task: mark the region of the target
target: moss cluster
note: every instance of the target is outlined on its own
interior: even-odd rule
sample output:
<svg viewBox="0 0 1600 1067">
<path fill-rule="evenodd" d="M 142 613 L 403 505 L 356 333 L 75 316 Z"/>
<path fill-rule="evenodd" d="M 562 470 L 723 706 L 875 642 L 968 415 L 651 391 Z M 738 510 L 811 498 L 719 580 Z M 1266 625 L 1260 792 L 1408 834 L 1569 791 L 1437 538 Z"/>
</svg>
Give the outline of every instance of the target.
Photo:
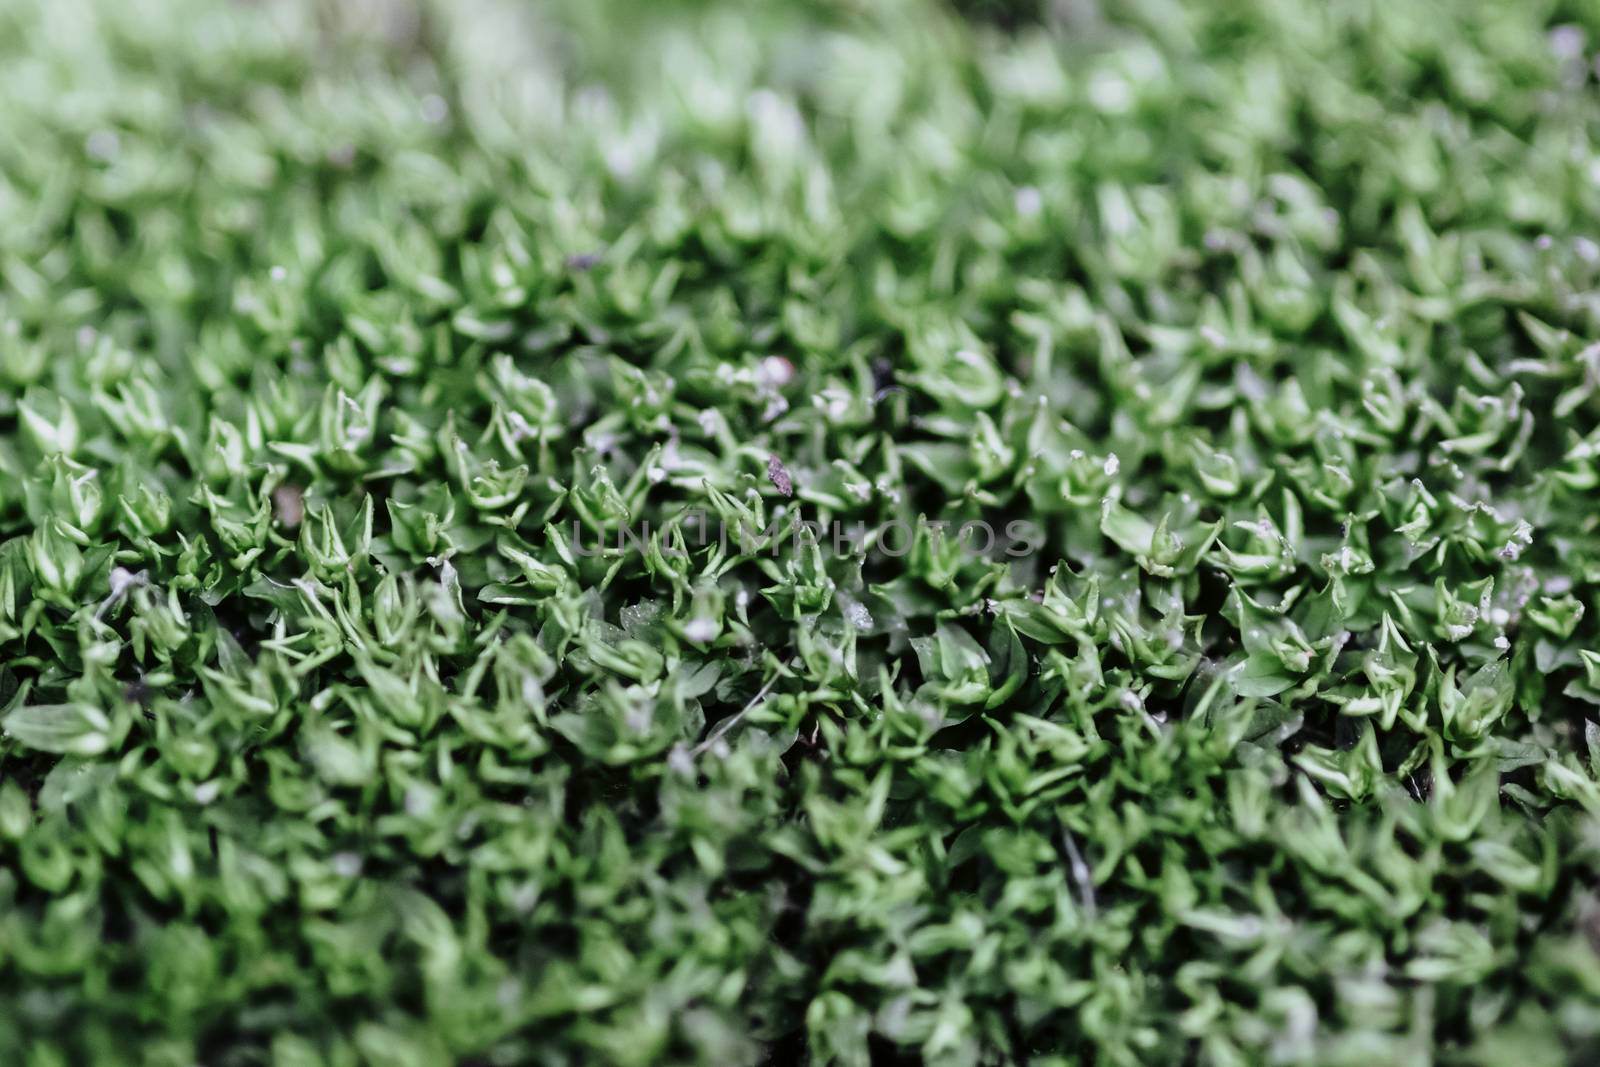
<svg viewBox="0 0 1600 1067">
<path fill-rule="evenodd" d="M 1552 1066 L 1600 1059 L 1600 149 L 1599 4 L 1585 0 L 1185 0 L 678 2 L 19 0 L 0 9 L 0 1063 L 234 1067 L 818 1064 Z"/>
</svg>

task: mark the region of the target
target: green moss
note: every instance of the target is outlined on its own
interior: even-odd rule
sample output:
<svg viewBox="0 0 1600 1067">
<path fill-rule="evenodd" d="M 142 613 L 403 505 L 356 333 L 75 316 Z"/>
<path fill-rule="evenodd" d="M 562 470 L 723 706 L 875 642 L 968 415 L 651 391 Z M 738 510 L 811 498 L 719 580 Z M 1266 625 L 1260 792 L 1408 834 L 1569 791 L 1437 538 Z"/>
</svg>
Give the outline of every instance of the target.
<svg viewBox="0 0 1600 1067">
<path fill-rule="evenodd" d="M 32 1065 L 835 1064 L 1563 1064 L 1600 1058 L 1600 531 L 1592 501 L 1600 476 L 1600 106 L 1593 57 L 1600 7 L 1584 2 L 1133 3 L 629 5 L 614 0 L 214 4 L 28 0 L 0 11 L 0 1061 Z"/>
</svg>

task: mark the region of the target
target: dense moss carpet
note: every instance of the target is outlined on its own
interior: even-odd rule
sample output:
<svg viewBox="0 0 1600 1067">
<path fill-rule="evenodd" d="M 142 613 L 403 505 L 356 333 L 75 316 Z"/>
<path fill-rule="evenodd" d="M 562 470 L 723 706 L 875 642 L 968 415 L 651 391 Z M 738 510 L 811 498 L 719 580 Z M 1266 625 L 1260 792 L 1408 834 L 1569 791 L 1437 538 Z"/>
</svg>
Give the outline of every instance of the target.
<svg viewBox="0 0 1600 1067">
<path fill-rule="evenodd" d="M 618 1064 L 1461 1065 L 1600 1063 L 1600 3 L 1536 0 L 621 3 L 10 0 L 0 24 L 0 1063 L 30 1066 L 395 1067 Z"/>
</svg>

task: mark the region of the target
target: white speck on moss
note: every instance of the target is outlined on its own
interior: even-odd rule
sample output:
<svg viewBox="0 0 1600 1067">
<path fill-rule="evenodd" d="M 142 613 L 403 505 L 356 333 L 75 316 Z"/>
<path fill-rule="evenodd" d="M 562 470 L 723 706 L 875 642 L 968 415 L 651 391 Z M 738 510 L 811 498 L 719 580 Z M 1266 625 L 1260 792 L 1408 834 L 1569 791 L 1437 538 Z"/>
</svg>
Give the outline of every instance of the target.
<svg viewBox="0 0 1600 1067">
<path fill-rule="evenodd" d="M 766 387 L 780 389 L 790 384 L 796 375 L 795 367 L 791 361 L 781 356 L 767 356 L 760 361 L 756 374 L 758 383 Z"/>
<path fill-rule="evenodd" d="M 120 150 L 120 139 L 114 131 L 105 129 L 100 129 L 92 132 L 86 137 L 85 148 L 88 154 L 93 158 L 100 161 L 110 161 L 118 155 Z"/>
<path fill-rule="evenodd" d="M 874 621 L 870 613 L 864 605 L 853 599 L 845 597 L 840 597 L 841 602 L 846 619 L 858 630 L 864 631 L 870 629 L 873 625 Z"/>
<path fill-rule="evenodd" d="M 1564 24 L 1551 29 L 1547 38 L 1551 52 L 1558 60 L 1569 61 L 1581 58 L 1585 48 L 1586 36 L 1582 27 L 1572 24 Z"/>
</svg>

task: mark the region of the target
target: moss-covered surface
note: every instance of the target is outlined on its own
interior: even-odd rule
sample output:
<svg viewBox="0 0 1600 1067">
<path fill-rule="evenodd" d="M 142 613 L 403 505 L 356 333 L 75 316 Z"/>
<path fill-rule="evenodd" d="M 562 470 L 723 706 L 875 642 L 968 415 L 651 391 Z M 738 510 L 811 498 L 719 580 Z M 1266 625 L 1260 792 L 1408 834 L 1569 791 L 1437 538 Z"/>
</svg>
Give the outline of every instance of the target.
<svg viewBox="0 0 1600 1067">
<path fill-rule="evenodd" d="M 1558 1065 L 1600 1058 L 1600 296 L 1600 95 L 1592 62 L 1600 5 L 1546 0 L 727 4 L 13 0 L 0 10 L 0 1062 L 34 1065 L 837 1064 Z"/>
</svg>

